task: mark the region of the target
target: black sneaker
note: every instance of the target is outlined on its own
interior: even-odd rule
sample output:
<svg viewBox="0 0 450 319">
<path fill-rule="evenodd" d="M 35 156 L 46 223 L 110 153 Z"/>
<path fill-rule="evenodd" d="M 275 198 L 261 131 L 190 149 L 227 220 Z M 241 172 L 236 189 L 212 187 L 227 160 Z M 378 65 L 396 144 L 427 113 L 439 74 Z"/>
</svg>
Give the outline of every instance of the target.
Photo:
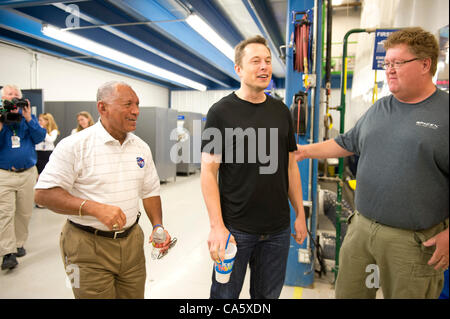
<svg viewBox="0 0 450 319">
<path fill-rule="evenodd" d="M 11 269 L 15 268 L 18 264 L 15 254 L 8 254 L 3 257 L 2 267 L 1 265 L 2 270 Z"/>
<path fill-rule="evenodd" d="M 26 255 L 26 249 L 25 251 L 24 247 L 20 247 L 18 248 L 17 249 L 17 253 L 15 253 L 15 256 L 18 257 L 22 257 Z"/>
</svg>

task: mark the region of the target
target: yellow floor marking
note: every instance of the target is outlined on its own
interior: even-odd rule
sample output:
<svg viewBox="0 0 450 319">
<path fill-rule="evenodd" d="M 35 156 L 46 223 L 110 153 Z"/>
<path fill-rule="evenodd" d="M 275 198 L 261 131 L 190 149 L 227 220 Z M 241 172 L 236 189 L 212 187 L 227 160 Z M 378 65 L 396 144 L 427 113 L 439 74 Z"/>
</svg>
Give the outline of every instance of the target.
<svg viewBox="0 0 450 319">
<path fill-rule="evenodd" d="M 294 291 L 293 298 L 296 299 L 302 299 L 303 288 L 301 287 L 294 287 Z"/>
</svg>

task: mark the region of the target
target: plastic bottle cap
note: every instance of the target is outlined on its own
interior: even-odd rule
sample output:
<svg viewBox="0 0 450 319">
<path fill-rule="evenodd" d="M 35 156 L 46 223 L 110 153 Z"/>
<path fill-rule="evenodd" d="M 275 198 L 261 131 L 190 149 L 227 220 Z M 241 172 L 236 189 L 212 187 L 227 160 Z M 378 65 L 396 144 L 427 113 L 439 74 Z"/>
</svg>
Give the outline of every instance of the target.
<svg viewBox="0 0 450 319">
<path fill-rule="evenodd" d="M 165 241 L 166 237 L 166 235 L 164 229 L 162 227 L 158 227 L 155 232 L 153 238 L 154 236 L 154 241 L 157 243 L 161 243 Z"/>
</svg>

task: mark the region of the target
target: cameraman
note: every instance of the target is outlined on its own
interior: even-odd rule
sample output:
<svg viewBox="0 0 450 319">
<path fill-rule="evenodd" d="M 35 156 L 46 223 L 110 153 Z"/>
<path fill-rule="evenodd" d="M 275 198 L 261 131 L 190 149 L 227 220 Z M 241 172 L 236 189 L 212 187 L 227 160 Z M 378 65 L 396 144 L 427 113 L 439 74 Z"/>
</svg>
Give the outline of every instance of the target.
<svg viewBox="0 0 450 319">
<path fill-rule="evenodd" d="M 27 253 L 23 247 L 28 235 L 28 225 L 33 210 L 34 194 L 34 187 L 37 177 L 35 145 L 44 140 L 46 135 L 46 130 L 40 126 L 35 116 L 31 114 L 30 102 L 26 100 L 27 106 L 14 108 L 7 112 L 21 114 L 21 118 L 16 116 L 17 122 L 6 121 L 7 116 L 5 111 L 1 116 L 0 127 L 0 256 L 3 256 L 2 270 L 15 268 L 18 263 L 16 257 L 23 257 Z M 1 89 L 2 102 L 4 107 L 5 100 L 10 101 L 23 98 L 19 88 L 14 85 L 7 85 Z"/>
</svg>

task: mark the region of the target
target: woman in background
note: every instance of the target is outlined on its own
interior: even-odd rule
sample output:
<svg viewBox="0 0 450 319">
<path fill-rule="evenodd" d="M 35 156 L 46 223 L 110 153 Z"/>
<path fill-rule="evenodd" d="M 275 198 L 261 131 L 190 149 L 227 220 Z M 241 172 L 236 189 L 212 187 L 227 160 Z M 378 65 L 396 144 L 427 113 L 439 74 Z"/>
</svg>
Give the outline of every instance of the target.
<svg viewBox="0 0 450 319">
<path fill-rule="evenodd" d="M 35 149 L 37 153 L 37 160 L 38 178 L 47 163 L 52 152 L 55 147 L 54 143 L 59 135 L 58 127 L 55 121 L 53 116 L 49 113 L 41 113 L 38 120 L 41 127 L 46 129 L 47 133 L 45 139 L 40 143 L 35 145 Z M 41 208 L 45 207 L 36 204 L 36 207 Z"/>
<path fill-rule="evenodd" d="M 83 111 L 77 114 L 77 120 L 78 124 L 77 128 L 76 128 L 71 131 L 71 134 L 74 134 L 88 127 L 93 125 L 94 123 L 93 119 L 90 113 L 86 111 Z"/>
<path fill-rule="evenodd" d="M 40 126 L 46 129 L 47 133 L 44 141 L 38 144 L 36 144 L 35 148 L 37 152 L 37 164 L 38 174 L 40 174 L 49 160 L 50 155 L 55 147 L 54 144 L 59 134 L 58 127 L 55 121 L 53 116 L 49 113 L 43 113 L 39 115 L 39 122 Z"/>
</svg>

